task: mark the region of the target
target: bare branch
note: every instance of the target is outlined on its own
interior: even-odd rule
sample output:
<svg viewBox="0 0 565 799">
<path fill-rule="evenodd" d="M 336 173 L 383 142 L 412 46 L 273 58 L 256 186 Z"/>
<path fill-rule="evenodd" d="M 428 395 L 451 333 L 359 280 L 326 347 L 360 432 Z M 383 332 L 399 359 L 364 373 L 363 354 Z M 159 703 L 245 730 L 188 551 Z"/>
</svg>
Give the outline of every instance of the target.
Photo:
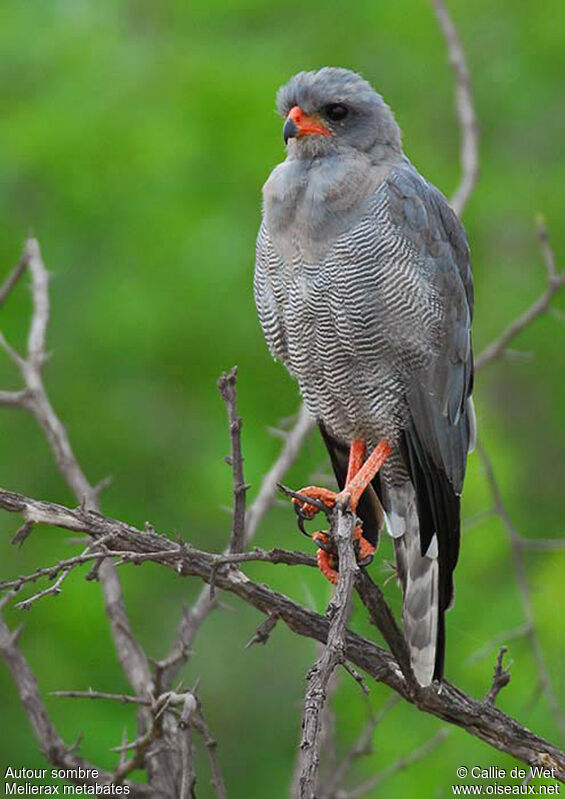
<svg viewBox="0 0 565 799">
<path fill-rule="evenodd" d="M 217 742 L 211 734 L 204 717 L 200 701 L 193 717 L 192 724 L 202 737 L 208 754 L 212 775 L 212 782 L 218 799 L 226 799 L 227 795 L 217 756 Z"/>
<path fill-rule="evenodd" d="M 518 639 L 529 635 L 531 630 L 531 626 L 527 624 L 522 624 L 520 626 L 508 631 L 499 634 L 485 644 L 478 650 L 470 655 L 467 659 L 466 663 L 471 664 L 489 655 L 491 651 L 512 640 Z"/>
<path fill-rule="evenodd" d="M 388 768 L 351 790 L 344 790 L 338 791 L 335 795 L 335 799 L 356 799 L 367 794 L 398 773 L 407 769 L 415 763 L 424 758 L 447 738 L 452 730 L 445 729 L 441 729 L 430 739 L 422 746 L 407 755 L 400 758 Z"/>
<path fill-rule="evenodd" d="M 9 406 L 13 407 L 17 406 L 24 407 L 28 396 L 26 390 L 21 390 L 19 391 L 0 391 L 0 406 Z"/>
<path fill-rule="evenodd" d="M 548 232 L 542 217 L 537 218 L 537 233 L 547 272 L 547 287 L 537 300 L 505 329 L 499 338 L 486 347 L 475 360 L 475 369 L 480 369 L 504 355 L 509 345 L 517 335 L 530 325 L 540 316 L 547 312 L 554 297 L 559 291 L 565 287 L 565 273 L 560 273 L 556 271 L 554 254 L 549 242 Z"/>
<path fill-rule="evenodd" d="M 504 669 L 502 664 L 504 656 L 508 651 L 506 646 L 502 646 L 500 650 L 495 665 L 492 684 L 485 698 L 485 701 L 494 705 L 497 697 L 500 692 L 510 681 L 511 677 L 509 672 Z"/>
<path fill-rule="evenodd" d="M 392 695 L 384 704 L 378 713 L 372 713 L 361 733 L 353 746 L 348 749 L 337 768 L 326 779 L 320 793 L 323 799 L 335 799 L 354 762 L 361 757 L 372 753 L 372 741 L 374 730 L 388 713 L 399 703 L 400 699 L 398 695 Z"/>
<path fill-rule="evenodd" d="M 46 339 L 50 308 L 48 288 L 49 276 L 43 264 L 39 244 L 35 238 L 28 238 L 24 247 L 24 254 L 32 280 L 33 314 L 28 339 L 28 364 L 30 369 L 38 371 L 40 370 L 46 358 Z"/>
<path fill-rule="evenodd" d="M 330 678 L 336 666 L 345 661 L 345 633 L 351 605 L 351 598 L 358 569 L 352 543 L 352 536 L 356 517 L 350 513 L 346 514 L 337 510 L 337 529 L 335 533 L 339 564 L 339 577 L 336 589 L 328 610 L 330 622 L 326 647 L 309 672 L 307 678 L 307 686 L 302 723 L 302 736 L 300 744 L 300 764 L 299 795 L 300 799 L 314 799 L 319 765 L 323 713 Z"/>
<path fill-rule="evenodd" d="M 541 758 L 555 766 L 557 778 L 565 781 L 565 754 L 548 741 L 541 738 L 495 707 L 474 699 L 446 681 L 442 683 L 440 692 L 434 685 L 415 694 L 402 674 L 395 659 L 386 650 L 348 630 L 345 636 L 345 658 L 374 679 L 384 683 L 405 699 L 423 711 L 464 729 L 472 735 L 530 765 L 539 765 Z M 87 533 L 95 537 L 107 536 L 106 540 L 117 550 L 152 554 L 152 559 L 182 576 L 196 576 L 205 581 L 210 582 L 216 556 L 193 548 L 179 549 L 178 544 L 163 536 L 145 532 L 125 523 L 80 508 L 76 509 L 36 500 L 0 489 L 0 507 L 41 523 Z M 282 594 L 254 582 L 236 568 L 217 571 L 216 581 L 219 588 L 231 592 L 266 615 L 275 614 L 295 633 L 323 642 L 327 642 L 330 623 L 327 619 L 303 607 Z"/>
<path fill-rule="evenodd" d="M 54 728 L 39 694 L 36 679 L 27 662 L 17 646 L 16 639 L 17 635 L 11 632 L 0 615 L 0 652 L 11 674 L 38 742 L 44 754 L 55 766 L 67 769 L 95 769 L 99 772 L 96 779 L 89 777 L 76 780 L 77 784 L 109 784 L 113 781 L 111 774 L 94 766 L 75 754 L 72 748 L 66 746 Z M 155 796 L 154 791 L 148 786 L 127 782 L 131 796 L 137 799 L 148 799 Z"/>
<path fill-rule="evenodd" d="M 528 637 L 530 641 L 542 685 L 558 729 L 562 738 L 565 738 L 565 720 L 551 682 L 536 629 L 531 599 L 530 589 L 528 583 L 521 536 L 516 529 L 507 511 L 496 479 L 491 461 L 480 440 L 477 440 L 477 451 L 482 461 L 485 474 L 493 499 L 496 512 L 504 524 L 509 539 L 512 561 L 522 605 Z"/>
<path fill-rule="evenodd" d="M 245 514 L 246 492 L 248 488 L 244 481 L 243 464 L 243 459 L 241 447 L 241 434 L 242 420 L 237 411 L 237 395 L 236 391 L 237 373 L 237 367 L 233 367 L 229 373 L 223 373 L 218 382 L 218 386 L 222 397 L 226 405 L 228 415 L 231 445 L 231 457 L 226 459 L 231 466 L 233 474 L 233 486 L 234 504 L 231 536 L 228 550 L 232 553 L 237 553 L 243 551 L 245 540 Z"/>
<path fill-rule="evenodd" d="M 281 482 L 298 455 L 304 441 L 315 425 L 315 421 L 303 404 L 300 408 L 297 420 L 293 428 L 285 436 L 285 441 L 282 451 L 263 480 L 259 491 L 247 514 L 246 533 L 246 544 L 253 538 L 261 521 L 273 503 L 276 496 L 278 484 Z"/>
<path fill-rule="evenodd" d="M 245 650 L 256 644 L 265 645 L 269 639 L 271 633 L 275 627 L 279 617 L 275 614 L 270 614 L 261 625 L 260 624 L 255 633 L 245 646 Z"/>
<path fill-rule="evenodd" d="M 23 359 L 1 338 L 0 343 L 19 367 L 26 389 L 26 399 L 21 405 L 34 415 L 43 431 L 53 452 L 58 468 L 80 503 L 87 509 L 93 511 L 99 511 L 98 491 L 88 481 L 72 449 L 66 429 L 56 414 L 46 393 L 41 373 L 42 366 L 46 359 L 46 341 L 49 313 L 48 273 L 44 266 L 38 241 L 29 237 L 24 246 L 23 256 L 31 277 L 33 308 L 28 338 L 27 359 Z M 150 696 L 153 686 L 147 657 L 133 635 L 127 614 L 116 569 L 111 561 L 102 561 L 97 572 L 103 589 L 106 614 L 109 620 L 118 657 L 126 675 L 136 693 Z M 166 785 L 172 790 L 170 764 L 156 764 L 154 786 L 158 789 Z M 149 725 L 150 719 L 145 715 L 144 724 Z"/>
<path fill-rule="evenodd" d="M 196 776 L 193 761 L 193 749 L 191 731 L 189 727 L 182 731 L 181 744 L 181 750 L 182 772 L 181 780 L 180 799 L 196 799 L 195 791 L 196 781 Z"/>
<path fill-rule="evenodd" d="M 94 699 L 110 700 L 125 704 L 132 704 L 149 706 L 153 704 L 153 700 L 145 698 L 132 696 L 124 694 L 117 694 L 94 691 L 90 689 L 87 691 L 55 691 L 51 692 L 52 696 L 64 698 L 74 698 L 96 700 Z"/>
<path fill-rule="evenodd" d="M 25 250 L 24 251 L 18 262 L 12 271 L 8 275 L 0 288 L 0 309 L 11 293 L 13 289 L 23 274 L 27 266 L 27 254 Z"/>
<path fill-rule="evenodd" d="M 471 87 L 470 75 L 460 37 L 443 0 L 433 0 L 436 16 L 446 43 L 449 62 L 455 77 L 456 89 L 456 107 L 461 136 L 460 159 L 462 173 L 459 185 L 450 200 L 451 206 L 460 217 L 472 193 L 479 175 L 478 134 L 478 127 Z"/>
<path fill-rule="evenodd" d="M 282 451 L 262 482 L 259 492 L 246 515 L 245 546 L 249 543 L 255 535 L 260 523 L 272 504 L 276 495 L 278 483 L 284 476 L 296 458 L 304 440 L 314 425 L 314 421 L 303 404 L 302 405 L 295 425 L 287 435 Z M 157 664 L 156 679 L 163 688 L 171 685 L 183 664 L 189 659 L 195 639 L 203 623 L 218 603 L 217 598 L 204 586 L 191 608 L 183 612 L 174 643 L 167 657 Z M 227 548 L 225 554 L 230 554 Z"/>
</svg>

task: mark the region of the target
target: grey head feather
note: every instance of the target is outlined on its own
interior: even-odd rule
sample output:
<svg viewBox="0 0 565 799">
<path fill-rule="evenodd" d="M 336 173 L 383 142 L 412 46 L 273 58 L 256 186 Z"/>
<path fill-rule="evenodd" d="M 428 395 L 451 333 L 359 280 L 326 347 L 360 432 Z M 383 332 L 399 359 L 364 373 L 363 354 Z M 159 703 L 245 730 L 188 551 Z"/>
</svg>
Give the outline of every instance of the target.
<svg viewBox="0 0 565 799">
<path fill-rule="evenodd" d="M 278 91 L 277 110 L 285 118 L 293 107 L 297 106 L 308 116 L 316 116 L 330 131 L 332 135 L 310 135 L 288 139 L 288 158 L 274 170 L 264 187 L 264 219 L 275 248 L 284 261 L 292 263 L 296 258 L 312 262 L 319 261 L 330 248 L 335 239 L 363 215 L 365 205 L 394 165 L 403 161 L 400 131 L 392 113 L 379 94 L 360 75 L 343 68 L 325 67 L 317 71 L 300 72 Z M 326 111 L 332 103 L 347 107 L 347 116 L 341 120 L 331 120 Z"/>
<path fill-rule="evenodd" d="M 332 133 L 332 137 L 320 136 L 307 136 L 298 141 L 294 139 L 289 140 L 289 153 L 295 157 L 309 157 L 349 147 L 367 153 L 376 152 L 377 160 L 383 160 L 382 150 L 401 154 L 401 134 L 392 112 L 383 99 L 361 75 L 343 68 L 325 67 L 317 71 L 304 71 L 297 74 L 278 91 L 276 101 L 278 113 L 285 118 L 293 106 L 298 106 L 308 115 L 319 114 Z M 349 113 L 343 120 L 333 121 L 327 118 L 324 112 L 330 104 L 342 104 L 347 107 Z"/>
</svg>

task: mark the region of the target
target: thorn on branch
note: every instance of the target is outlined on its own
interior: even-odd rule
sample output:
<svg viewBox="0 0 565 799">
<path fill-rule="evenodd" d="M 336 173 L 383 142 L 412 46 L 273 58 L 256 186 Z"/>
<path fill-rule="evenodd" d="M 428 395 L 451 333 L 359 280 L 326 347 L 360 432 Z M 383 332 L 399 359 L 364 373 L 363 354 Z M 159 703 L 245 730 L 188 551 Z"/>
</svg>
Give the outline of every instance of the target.
<svg viewBox="0 0 565 799">
<path fill-rule="evenodd" d="M 271 613 L 259 626 L 251 639 L 247 643 L 244 648 L 247 649 L 256 644 L 265 645 L 268 641 L 271 633 L 275 627 L 279 619 L 278 613 Z"/>
<path fill-rule="evenodd" d="M 351 665 L 345 660 L 344 660 L 341 665 L 350 675 L 358 684 L 363 694 L 367 696 L 370 694 L 370 690 L 366 682 L 361 674 Z"/>
<path fill-rule="evenodd" d="M 494 705 L 498 695 L 503 688 L 510 682 L 511 676 L 509 672 L 503 668 L 503 659 L 508 650 L 506 646 L 502 646 L 498 654 L 495 666 L 492 684 L 485 698 L 485 702 Z"/>
<path fill-rule="evenodd" d="M 16 533 L 12 538 L 11 543 L 21 548 L 23 544 L 32 531 L 34 526 L 31 521 L 25 521 L 19 528 Z"/>
</svg>

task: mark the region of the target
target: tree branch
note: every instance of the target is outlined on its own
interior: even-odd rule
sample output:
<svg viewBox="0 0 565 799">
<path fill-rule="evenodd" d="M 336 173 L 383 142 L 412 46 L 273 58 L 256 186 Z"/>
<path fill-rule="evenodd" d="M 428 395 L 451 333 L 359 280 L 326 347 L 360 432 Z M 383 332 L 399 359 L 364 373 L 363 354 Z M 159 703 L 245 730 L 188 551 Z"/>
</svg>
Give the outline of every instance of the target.
<svg viewBox="0 0 565 799">
<path fill-rule="evenodd" d="M 340 567 L 337 587 L 326 614 L 330 619 L 326 646 L 307 676 L 307 686 L 302 723 L 302 735 L 300 745 L 300 762 L 299 795 L 300 799 L 314 799 L 317 780 L 320 752 L 323 711 L 327 696 L 327 688 L 334 669 L 345 660 L 345 646 L 346 628 L 351 606 L 351 598 L 358 569 L 352 543 L 352 536 L 355 523 L 355 515 L 337 509 L 334 522 L 336 528 L 335 537 Z"/>
<path fill-rule="evenodd" d="M 540 677 L 540 686 L 544 689 L 561 738 L 565 738 L 565 720 L 551 682 L 536 629 L 530 591 L 528 583 L 521 535 L 517 531 L 505 507 L 491 461 L 481 441 L 477 440 L 477 451 L 482 462 L 485 474 L 494 502 L 495 511 L 502 521 L 506 529 L 511 551 L 512 561 L 522 605 L 526 628 L 526 635 L 530 642 Z"/>
<path fill-rule="evenodd" d="M 27 358 L 21 358 L 4 340 L 4 347 L 18 366 L 26 388 L 20 406 L 33 414 L 45 434 L 54 456 L 59 470 L 78 500 L 88 510 L 99 511 L 98 491 L 88 481 L 72 449 L 66 429 L 53 409 L 44 386 L 41 371 L 46 359 L 46 339 L 50 313 L 48 285 L 49 277 L 42 260 L 39 244 L 35 238 L 27 238 L 22 257 L 30 274 L 33 306 L 27 346 Z M 119 579 L 114 564 L 104 560 L 98 567 L 98 575 L 103 589 L 105 608 L 112 632 L 117 655 L 128 680 L 136 693 L 150 696 L 153 686 L 151 674 L 147 657 L 132 632 L 124 602 Z M 156 760 L 154 767 L 156 788 L 166 786 L 173 791 L 171 764 Z M 146 725 L 150 724 L 150 718 L 141 710 Z"/>
<path fill-rule="evenodd" d="M 314 425 L 314 421 L 307 411 L 304 405 L 302 405 L 295 425 L 287 435 L 282 451 L 263 480 L 258 494 L 246 515 L 245 546 L 253 539 L 262 520 L 271 506 L 276 495 L 278 485 L 296 458 L 304 440 Z M 202 625 L 210 613 L 217 606 L 217 601 L 212 592 L 204 587 L 191 607 L 184 609 L 174 643 L 168 655 L 157 664 L 156 681 L 164 688 L 171 686 L 181 667 L 189 659 L 195 639 Z M 229 546 L 225 551 L 226 556 L 230 554 Z"/>
<path fill-rule="evenodd" d="M 232 526 L 232 530 L 228 549 L 229 553 L 238 553 L 243 550 L 245 541 L 245 514 L 246 492 L 248 488 L 244 481 L 243 464 L 243 459 L 241 447 L 241 434 L 242 420 L 237 411 L 237 395 L 236 391 L 237 375 L 237 369 L 235 365 L 229 373 L 223 373 L 218 382 L 218 387 L 227 409 L 231 443 L 231 456 L 225 460 L 230 464 L 233 474 L 233 492 L 234 500 Z"/>
<path fill-rule="evenodd" d="M 509 345 L 515 337 L 548 310 L 555 295 L 565 287 L 565 273 L 556 272 L 554 253 L 549 243 L 549 237 L 546 225 L 541 216 L 537 218 L 537 233 L 547 273 L 547 287 L 534 303 L 516 319 L 512 321 L 499 337 L 485 348 L 475 360 L 475 368 L 479 370 L 504 355 Z"/>
<path fill-rule="evenodd" d="M 439 692 L 436 687 L 422 689 L 416 697 L 400 670 L 395 659 L 385 650 L 351 631 L 345 633 L 345 658 L 376 680 L 384 683 L 405 699 L 423 711 L 464 729 L 470 734 L 530 765 L 545 763 L 555 767 L 557 779 L 565 781 L 565 754 L 554 745 L 533 733 L 497 708 L 470 697 L 448 682 L 443 682 Z M 88 534 L 96 538 L 102 536 L 117 550 L 152 554 L 150 559 L 165 566 L 181 576 L 196 576 L 207 582 L 211 581 L 216 556 L 193 548 L 179 548 L 178 544 L 161 535 L 141 531 L 130 525 L 81 508 L 73 509 L 52 503 L 39 501 L 0 489 L 0 507 L 32 521 Z M 237 569 L 217 570 L 216 581 L 218 588 L 229 591 L 267 616 L 275 615 L 296 633 L 326 643 L 330 624 L 328 619 L 305 608 L 283 595 L 253 581 Z"/>
<path fill-rule="evenodd" d="M 66 769 L 96 769 L 99 776 L 95 779 L 89 777 L 73 780 L 77 784 L 111 784 L 113 780 L 112 774 L 94 766 L 75 754 L 72 748 L 67 747 L 57 733 L 48 715 L 39 693 L 35 677 L 27 661 L 17 646 L 17 634 L 12 633 L 0 615 L 0 653 L 11 674 L 32 727 L 44 755 L 54 766 Z M 149 799 L 156 796 L 150 786 L 141 785 L 131 782 L 125 782 L 133 799 Z"/>
<path fill-rule="evenodd" d="M 465 54 L 456 28 L 447 9 L 443 0 L 432 0 L 440 28 L 445 40 L 450 66 L 454 74 L 456 87 L 456 108 L 461 137 L 460 152 L 460 160 L 462 173 L 459 185 L 449 201 L 456 213 L 460 217 L 472 193 L 479 176 L 478 133 L 478 126 L 472 93 L 470 76 Z"/>
</svg>

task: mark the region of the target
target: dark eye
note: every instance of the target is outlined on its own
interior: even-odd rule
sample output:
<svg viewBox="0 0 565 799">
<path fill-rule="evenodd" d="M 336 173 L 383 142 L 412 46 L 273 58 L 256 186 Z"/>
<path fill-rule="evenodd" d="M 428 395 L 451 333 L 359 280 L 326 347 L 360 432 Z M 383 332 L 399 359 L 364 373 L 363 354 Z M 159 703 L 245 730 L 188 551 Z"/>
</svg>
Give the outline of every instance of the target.
<svg viewBox="0 0 565 799">
<path fill-rule="evenodd" d="M 346 118 L 350 110 L 345 106 L 341 104 L 336 103 L 326 106 L 325 111 L 326 116 L 332 121 L 340 121 Z"/>
</svg>

